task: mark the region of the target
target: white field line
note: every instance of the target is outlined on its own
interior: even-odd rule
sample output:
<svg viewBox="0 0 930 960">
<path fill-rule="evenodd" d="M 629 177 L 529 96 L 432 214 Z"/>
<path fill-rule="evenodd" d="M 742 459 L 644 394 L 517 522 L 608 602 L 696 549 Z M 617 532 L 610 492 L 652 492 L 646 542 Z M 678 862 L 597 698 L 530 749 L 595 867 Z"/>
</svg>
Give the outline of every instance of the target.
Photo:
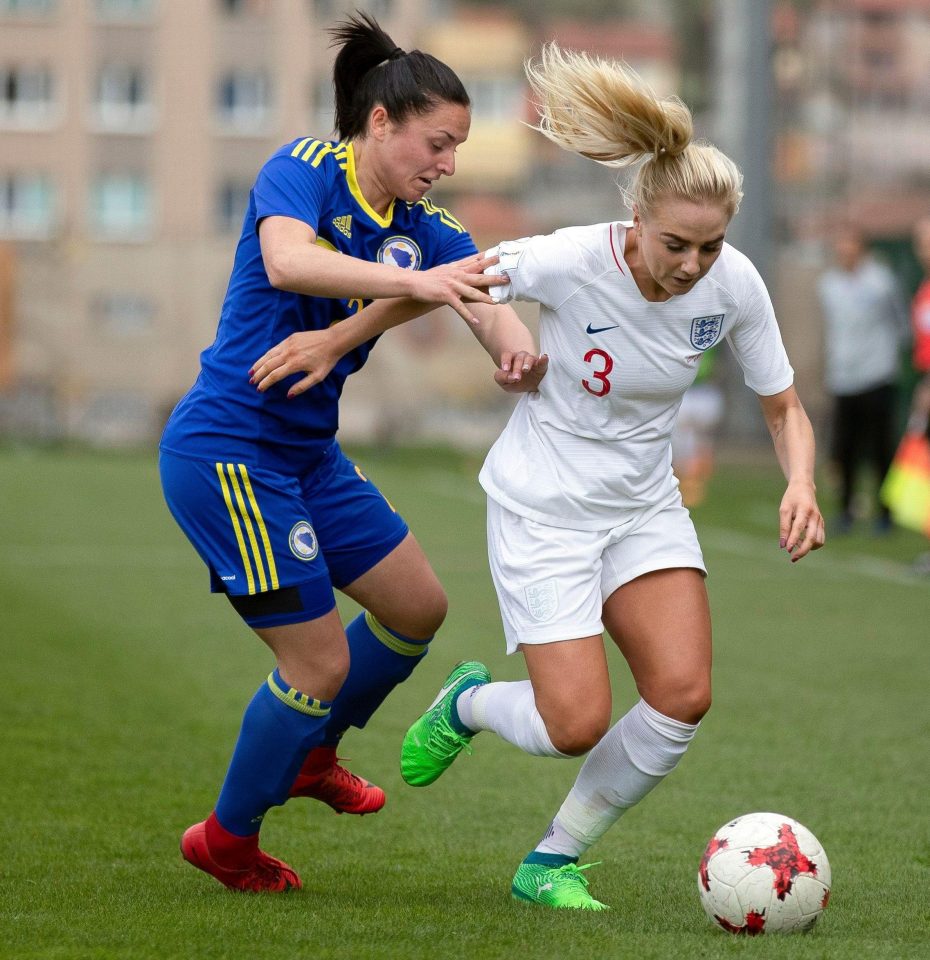
<svg viewBox="0 0 930 960">
<path fill-rule="evenodd" d="M 927 579 L 912 572 L 907 564 L 883 558 L 862 554 L 839 557 L 829 554 L 829 545 L 821 552 L 809 555 L 799 562 L 804 565 L 806 575 L 823 577 L 834 580 L 843 580 L 859 577 L 927 590 Z M 699 538 L 702 544 L 723 552 L 764 562 L 786 564 L 790 563 L 784 550 L 778 549 L 775 539 L 764 538 L 725 528 L 702 525 L 698 527 Z"/>
<path fill-rule="evenodd" d="M 84 544 L 7 544 L 0 545 L 0 566 L 21 567 L 90 567 L 101 569 L 123 566 L 151 568 L 189 567 L 197 557 L 183 545 L 146 547 L 123 544 L 100 546 Z M 927 590 L 927 578 L 914 574 L 906 564 L 865 554 L 838 557 L 829 555 L 829 545 L 824 552 L 809 556 L 802 561 L 807 575 L 837 580 L 859 577 Z M 767 563 L 789 564 L 785 551 L 778 550 L 775 540 L 722 527 L 699 525 L 698 534 L 703 545 L 729 554 Z M 418 483 L 427 494 L 483 507 L 487 498 L 476 480 L 472 481 L 450 472 L 434 470 L 420 473 Z"/>
</svg>

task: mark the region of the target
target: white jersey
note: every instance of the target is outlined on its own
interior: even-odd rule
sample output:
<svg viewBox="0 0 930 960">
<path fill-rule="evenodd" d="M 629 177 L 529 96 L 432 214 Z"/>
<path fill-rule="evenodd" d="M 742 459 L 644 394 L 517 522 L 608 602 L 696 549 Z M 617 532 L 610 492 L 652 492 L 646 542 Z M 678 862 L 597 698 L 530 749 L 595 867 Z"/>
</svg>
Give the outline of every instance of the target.
<svg viewBox="0 0 930 960">
<path fill-rule="evenodd" d="M 659 303 L 644 299 L 623 256 L 627 224 L 615 223 L 567 228 L 548 235 L 501 243 L 494 251 L 501 262 L 490 271 L 507 273 L 511 283 L 493 289 L 501 301 L 526 300 L 540 303 L 540 350 L 551 358 L 538 393 L 524 394 L 488 455 L 478 479 L 489 496 L 516 514 L 550 525 L 586 530 L 602 530 L 624 523 L 632 511 L 676 497 L 677 482 L 672 472 L 670 442 L 673 424 L 684 392 L 693 382 L 703 352 L 726 338 L 743 370 L 747 386 L 761 396 L 786 390 L 794 381 L 768 294 L 756 269 L 746 257 L 726 243 L 708 274 L 686 293 Z"/>
</svg>

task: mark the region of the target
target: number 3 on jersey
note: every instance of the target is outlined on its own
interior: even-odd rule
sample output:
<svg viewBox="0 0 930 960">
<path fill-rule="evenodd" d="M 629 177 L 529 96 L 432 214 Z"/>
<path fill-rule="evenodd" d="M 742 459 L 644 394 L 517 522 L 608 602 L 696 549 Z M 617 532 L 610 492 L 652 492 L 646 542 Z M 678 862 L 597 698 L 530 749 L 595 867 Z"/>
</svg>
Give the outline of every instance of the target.
<svg viewBox="0 0 930 960">
<path fill-rule="evenodd" d="M 608 377 L 613 368 L 614 362 L 612 357 L 602 349 L 591 349 L 584 355 L 584 361 L 593 365 L 592 375 L 593 383 L 587 379 L 581 379 L 582 386 L 591 394 L 598 397 L 605 396 L 611 389 L 611 383 Z"/>
</svg>

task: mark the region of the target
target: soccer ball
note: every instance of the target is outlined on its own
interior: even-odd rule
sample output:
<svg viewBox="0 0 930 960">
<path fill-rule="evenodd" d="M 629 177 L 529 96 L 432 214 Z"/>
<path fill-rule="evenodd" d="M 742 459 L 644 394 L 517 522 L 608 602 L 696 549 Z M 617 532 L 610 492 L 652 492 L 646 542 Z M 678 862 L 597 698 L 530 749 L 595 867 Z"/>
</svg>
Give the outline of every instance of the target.
<svg viewBox="0 0 930 960">
<path fill-rule="evenodd" d="M 810 831 L 792 818 L 773 813 L 759 812 L 740 816 L 721 827 L 710 840 L 701 859 L 697 881 L 702 904 L 710 920 L 729 932 L 750 935 L 810 931 L 827 905 L 831 887 L 831 870 L 824 848 Z"/>
</svg>

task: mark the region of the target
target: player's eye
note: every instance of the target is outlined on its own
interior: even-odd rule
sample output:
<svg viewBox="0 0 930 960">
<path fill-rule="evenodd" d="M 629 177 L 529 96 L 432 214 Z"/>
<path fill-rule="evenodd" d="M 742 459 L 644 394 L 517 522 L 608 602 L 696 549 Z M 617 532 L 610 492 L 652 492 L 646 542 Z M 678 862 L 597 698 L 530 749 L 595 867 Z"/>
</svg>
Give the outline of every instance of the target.
<svg viewBox="0 0 930 960">
<path fill-rule="evenodd" d="M 668 243 L 666 245 L 667 249 L 671 252 L 680 252 L 685 248 L 681 245 Z"/>
</svg>

